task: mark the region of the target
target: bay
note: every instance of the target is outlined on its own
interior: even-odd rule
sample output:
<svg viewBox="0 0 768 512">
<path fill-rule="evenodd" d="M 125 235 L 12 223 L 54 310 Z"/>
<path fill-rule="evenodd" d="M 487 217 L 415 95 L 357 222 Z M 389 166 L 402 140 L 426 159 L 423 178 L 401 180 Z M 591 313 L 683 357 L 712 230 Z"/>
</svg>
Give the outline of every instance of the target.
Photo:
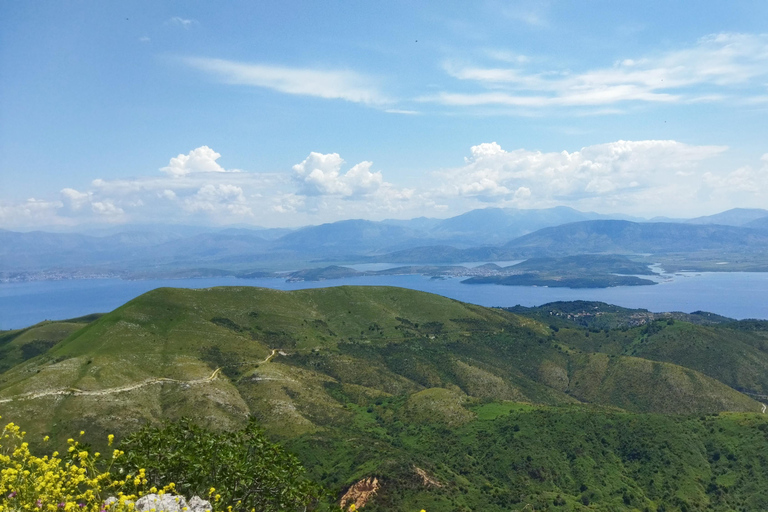
<svg viewBox="0 0 768 512">
<path fill-rule="evenodd" d="M 368 276 L 313 282 L 289 282 L 275 278 L 251 279 L 226 278 L 166 279 L 131 281 L 116 279 L 97 279 L 25 282 L 0 284 L 0 329 L 13 329 L 25 327 L 44 320 L 60 320 L 98 312 L 107 312 L 148 291 L 160 287 L 203 288 L 218 286 L 257 286 L 283 290 L 291 290 L 346 285 L 395 286 L 435 293 L 466 302 L 487 306 L 537 306 L 548 302 L 578 300 L 600 301 L 631 308 L 644 308 L 655 312 L 672 311 L 691 312 L 701 310 L 739 319 L 748 318 L 768 319 L 768 273 L 724 273 L 684 273 L 668 275 L 657 285 L 592 289 L 574 289 L 560 288 L 461 284 L 461 278 L 435 279 L 422 275 Z"/>
</svg>

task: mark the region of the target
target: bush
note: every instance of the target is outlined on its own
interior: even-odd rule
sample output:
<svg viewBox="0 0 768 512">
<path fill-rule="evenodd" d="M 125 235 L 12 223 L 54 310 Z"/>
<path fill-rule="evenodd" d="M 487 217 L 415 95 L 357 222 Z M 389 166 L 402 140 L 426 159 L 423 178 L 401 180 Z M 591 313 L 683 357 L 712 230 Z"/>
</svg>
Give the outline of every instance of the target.
<svg viewBox="0 0 768 512">
<path fill-rule="evenodd" d="M 113 465 L 124 454 L 119 450 L 114 450 L 111 457 L 103 458 L 98 452 L 92 453 L 83 445 L 73 439 L 69 439 L 67 455 L 61 456 L 56 450 L 49 456 L 37 457 L 30 452 L 28 443 L 24 440 L 25 434 L 15 423 L 8 423 L 0 434 L 0 512 L 15 512 L 23 510 L 35 510 L 51 512 L 95 511 L 127 512 L 133 509 L 130 502 L 145 494 L 147 481 L 142 470 L 115 478 L 111 472 Z M 116 502 L 108 507 L 104 506 L 108 497 L 116 497 Z M 161 493 L 174 490 L 172 484 L 159 491 Z M 158 492 L 158 489 L 152 488 L 147 492 Z M 111 445 L 113 436 L 108 439 Z"/>
<path fill-rule="evenodd" d="M 276 444 L 269 442 L 253 419 L 244 429 L 236 432 L 217 433 L 197 426 L 185 419 L 175 423 L 167 423 L 161 427 L 147 427 L 127 437 L 120 445 L 127 455 L 120 461 L 122 470 L 131 474 L 144 467 L 148 481 L 154 486 L 162 482 L 174 482 L 178 493 L 185 496 L 209 496 L 217 509 L 231 508 L 238 512 L 303 510 L 316 506 L 321 495 L 321 489 L 304 477 L 304 469 L 295 457 Z"/>
</svg>

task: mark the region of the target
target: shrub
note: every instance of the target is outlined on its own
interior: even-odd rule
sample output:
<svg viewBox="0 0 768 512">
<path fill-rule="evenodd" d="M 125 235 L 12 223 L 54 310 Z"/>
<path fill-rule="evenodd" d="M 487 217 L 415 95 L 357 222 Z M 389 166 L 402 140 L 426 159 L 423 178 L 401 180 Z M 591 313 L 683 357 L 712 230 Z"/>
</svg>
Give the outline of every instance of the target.
<svg viewBox="0 0 768 512">
<path fill-rule="evenodd" d="M 68 440 L 68 452 L 63 458 L 56 450 L 49 456 L 37 457 L 31 453 L 23 431 L 13 423 L 8 423 L 0 435 L 0 512 L 14 512 L 24 510 L 37 510 L 51 512 L 70 512 L 76 510 L 86 512 L 104 511 L 106 498 L 115 497 L 117 501 L 107 509 L 111 512 L 126 512 L 133 509 L 131 502 L 145 493 L 147 481 L 142 470 L 115 479 L 111 473 L 112 467 L 123 454 L 121 450 L 114 450 L 110 459 L 104 459 L 98 452 L 91 454 L 88 449 L 73 439 Z M 163 493 L 174 489 L 172 484 L 159 491 Z M 153 487 L 149 492 L 159 492 Z M 110 436 L 109 445 L 114 439 Z"/>
<path fill-rule="evenodd" d="M 146 477 L 151 485 L 169 481 L 175 482 L 177 492 L 185 496 L 209 496 L 216 507 L 221 509 L 229 507 L 236 511 L 279 511 L 300 510 L 317 505 L 322 491 L 317 485 L 304 478 L 304 469 L 295 457 L 276 444 L 269 442 L 253 419 L 244 429 L 236 432 L 217 433 L 197 426 L 186 418 L 178 422 L 165 424 L 161 427 L 147 427 L 127 437 L 120 446 L 127 453 L 120 462 L 123 472 L 134 473 L 140 468 L 146 468 Z"/>
</svg>

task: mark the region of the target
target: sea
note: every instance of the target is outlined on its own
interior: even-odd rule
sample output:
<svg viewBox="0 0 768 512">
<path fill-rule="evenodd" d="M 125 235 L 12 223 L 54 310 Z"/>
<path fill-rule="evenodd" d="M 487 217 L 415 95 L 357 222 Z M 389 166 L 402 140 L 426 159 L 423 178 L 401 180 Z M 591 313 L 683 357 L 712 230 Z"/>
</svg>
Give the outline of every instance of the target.
<svg viewBox="0 0 768 512">
<path fill-rule="evenodd" d="M 538 306 L 549 302 L 579 300 L 600 301 L 630 308 L 643 308 L 655 312 L 678 311 L 684 312 L 705 311 L 737 319 L 753 318 L 768 319 L 768 273 L 716 272 L 683 272 L 674 274 L 660 274 L 656 285 L 587 289 L 578 289 L 520 286 L 506 286 L 493 284 L 471 285 L 460 283 L 465 278 L 435 278 L 419 275 L 367 276 L 311 282 L 288 282 L 281 278 L 240 279 L 232 277 L 185 279 L 124 280 L 118 279 L 89 279 L 0 283 L 0 330 L 23 328 L 45 320 L 62 320 L 99 312 L 108 312 L 146 292 L 159 287 L 202 288 L 221 286 L 251 286 L 288 290 L 348 285 L 365 286 L 394 286 L 434 293 L 462 301 L 490 307 L 525 306 Z M 376 264 L 375 268 L 355 266 L 358 270 L 381 270 L 389 267 L 385 264 Z"/>
</svg>

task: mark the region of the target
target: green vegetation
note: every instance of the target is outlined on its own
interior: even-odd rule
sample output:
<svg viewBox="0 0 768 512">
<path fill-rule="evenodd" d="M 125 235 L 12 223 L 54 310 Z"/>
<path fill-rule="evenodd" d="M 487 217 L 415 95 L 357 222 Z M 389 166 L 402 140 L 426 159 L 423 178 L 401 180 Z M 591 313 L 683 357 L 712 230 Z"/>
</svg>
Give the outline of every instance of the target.
<svg viewBox="0 0 768 512">
<path fill-rule="evenodd" d="M 75 319 L 69 321 L 55 322 L 45 321 L 28 328 L 8 331 L 0 331 L 0 373 L 5 371 L 22 362 L 42 354 L 73 333 L 87 325 L 87 319 Z"/>
<path fill-rule="evenodd" d="M 513 286 L 539 286 L 581 288 L 601 288 L 617 286 L 635 286 L 656 284 L 654 281 L 637 277 L 631 274 L 644 275 L 654 275 L 646 263 L 635 262 L 624 256 L 614 255 L 587 254 L 556 258 L 549 257 L 541 258 L 532 258 L 505 269 L 521 274 L 474 277 L 462 282 L 469 284 L 497 284 Z"/>
<path fill-rule="evenodd" d="M 531 273 L 502 276 L 472 277 L 461 282 L 467 284 L 494 284 L 512 286 L 537 286 L 579 288 L 603 288 L 619 286 L 632 286 L 655 285 L 655 281 L 632 276 L 627 276 L 607 274 L 597 274 L 584 276 L 572 275 Z"/>
<path fill-rule="evenodd" d="M 380 491 L 366 510 L 417 510 L 421 505 L 428 510 L 585 510 L 624 511 L 763 510 L 768 502 L 768 435 L 768 420 L 758 414 L 729 414 L 694 416 L 634 414 L 582 406 L 536 407 L 506 403 L 491 403 L 475 408 L 477 419 L 451 428 L 441 422 L 403 423 L 397 411 L 401 403 L 385 400 L 357 413 L 371 418 L 367 428 L 354 430 L 355 443 L 348 443 L 352 431 L 307 435 L 288 441 L 287 446 L 302 458 L 311 476 L 330 488 L 342 488 L 365 476 L 374 475 L 384 482 Z M 425 481 L 418 470 L 426 473 L 432 482 Z"/>
<path fill-rule="evenodd" d="M 196 457 L 232 466 L 225 458 L 252 442 L 265 443 L 255 424 L 273 441 L 280 441 L 301 460 L 311 479 L 338 495 L 362 478 L 377 477 L 382 485 L 366 510 L 521 510 L 527 506 L 540 510 L 753 510 L 767 507 L 768 422 L 757 399 L 768 393 L 768 329 L 763 321 L 738 322 L 704 313 L 660 315 L 596 303 L 558 303 L 537 308 L 489 309 L 417 291 L 383 287 L 342 287 L 286 292 L 246 287 L 198 290 L 156 289 L 79 328 L 44 352 L 0 373 L 0 406 L 6 419 L 25 425 L 33 441 L 47 435 L 59 446 L 70 432 L 82 430 L 97 449 L 110 432 L 146 447 L 141 465 L 159 458 L 158 481 Z M 221 444 L 222 455 L 185 450 L 177 440 L 186 436 L 208 439 L 194 450 Z M 184 423 L 131 435 L 149 422 L 155 425 L 190 417 L 201 429 Z M 6 347 L 29 334 L 31 330 L 3 334 Z M 198 466 L 195 486 L 213 477 Z M 229 490 L 232 483 L 204 484 Z"/>
<path fill-rule="evenodd" d="M 536 307 L 527 307 L 519 306 L 504 308 L 510 312 L 536 319 L 553 327 L 570 327 L 577 326 L 587 328 L 592 331 L 596 331 L 629 328 L 644 325 L 655 320 L 673 321 L 677 320 L 701 325 L 734 323 L 733 319 L 710 313 L 699 311 L 688 314 L 679 312 L 654 313 L 644 309 L 631 309 L 594 301 L 561 301 L 546 304 Z"/>
<path fill-rule="evenodd" d="M 175 483 L 175 492 L 185 496 L 209 496 L 217 509 L 244 512 L 254 509 L 263 512 L 301 510 L 316 503 L 321 496 L 320 488 L 304 478 L 304 470 L 296 458 L 281 447 L 269 441 L 254 421 L 250 421 L 243 429 L 234 432 L 216 433 L 199 427 L 186 420 L 157 427 L 147 426 L 132 434 L 121 443 L 120 448 L 126 453 L 118 459 L 117 473 L 137 474 L 142 468 L 150 485 L 160 488 L 169 482 Z"/>
</svg>

